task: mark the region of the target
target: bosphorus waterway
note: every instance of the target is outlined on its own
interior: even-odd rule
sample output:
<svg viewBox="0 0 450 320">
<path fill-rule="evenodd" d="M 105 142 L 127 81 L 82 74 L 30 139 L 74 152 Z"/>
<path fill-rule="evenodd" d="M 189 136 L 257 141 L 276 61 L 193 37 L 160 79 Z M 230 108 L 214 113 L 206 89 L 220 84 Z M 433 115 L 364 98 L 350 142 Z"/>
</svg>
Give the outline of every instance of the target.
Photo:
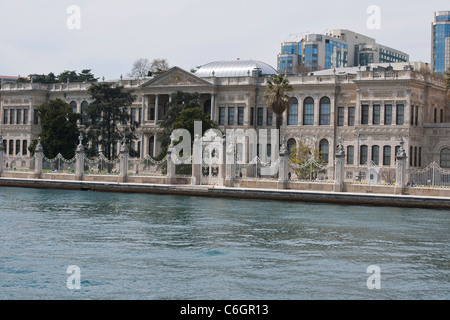
<svg viewBox="0 0 450 320">
<path fill-rule="evenodd" d="M 112 193 L 12 188 L 0 187 L 0 299 L 192 299 L 196 300 L 249 299 L 295 300 L 299 299 L 450 299 L 449 229 L 450 213 L 444 210 L 334 205 L 330 204 L 193 197 L 186 196 Z M 373 265 L 379 266 L 381 289 L 368 290 L 366 282 L 370 275 L 366 269 Z M 77 265 L 81 272 L 80 289 L 69 289 L 67 267 Z"/>
</svg>

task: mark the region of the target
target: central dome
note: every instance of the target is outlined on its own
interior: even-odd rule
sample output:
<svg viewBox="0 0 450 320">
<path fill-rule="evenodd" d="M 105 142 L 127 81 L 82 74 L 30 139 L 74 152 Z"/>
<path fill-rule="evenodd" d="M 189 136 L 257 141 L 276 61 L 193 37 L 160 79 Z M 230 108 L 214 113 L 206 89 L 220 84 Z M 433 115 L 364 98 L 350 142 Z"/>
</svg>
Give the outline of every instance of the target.
<svg viewBox="0 0 450 320">
<path fill-rule="evenodd" d="M 235 77 L 258 76 L 269 76 L 277 74 L 277 72 L 274 68 L 267 64 L 263 62 L 251 60 L 237 60 L 233 61 L 218 61 L 209 63 L 199 68 L 195 73 L 196 76 L 201 77 Z"/>
</svg>

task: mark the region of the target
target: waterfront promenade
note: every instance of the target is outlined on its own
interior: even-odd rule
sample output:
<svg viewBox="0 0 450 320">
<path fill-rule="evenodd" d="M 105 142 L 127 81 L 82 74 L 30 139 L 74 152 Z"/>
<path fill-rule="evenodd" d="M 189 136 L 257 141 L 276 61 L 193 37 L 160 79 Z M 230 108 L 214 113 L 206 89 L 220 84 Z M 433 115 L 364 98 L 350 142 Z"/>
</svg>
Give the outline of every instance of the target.
<svg viewBox="0 0 450 320">
<path fill-rule="evenodd" d="M 450 194 L 450 190 L 438 190 L 441 196 L 429 196 L 419 194 L 432 193 L 433 189 L 425 190 L 421 188 L 409 188 L 412 194 L 397 195 L 393 194 L 366 192 L 341 192 L 310 190 L 259 188 L 229 187 L 209 185 L 167 184 L 136 183 L 128 182 L 124 183 L 107 181 L 75 181 L 52 179 L 35 179 L 11 178 L 1 177 L 0 186 L 30 188 L 56 189 L 129 193 L 140 193 L 194 196 L 225 198 L 252 199 L 325 203 L 330 203 L 352 205 L 383 206 L 423 208 L 431 208 L 450 209 L 450 196 L 442 196 L 446 193 Z M 368 186 L 361 186 L 360 191 L 367 191 Z M 395 188 L 391 186 L 386 188 Z"/>
</svg>

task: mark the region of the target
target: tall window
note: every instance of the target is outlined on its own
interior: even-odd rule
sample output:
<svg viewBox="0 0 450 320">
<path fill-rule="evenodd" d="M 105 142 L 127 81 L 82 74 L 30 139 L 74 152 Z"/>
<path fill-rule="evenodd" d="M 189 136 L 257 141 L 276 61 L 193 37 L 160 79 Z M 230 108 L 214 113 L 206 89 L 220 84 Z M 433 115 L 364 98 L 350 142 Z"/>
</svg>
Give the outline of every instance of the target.
<svg viewBox="0 0 450 320">
<path fill-rule="evenodd" d="M 411 109 L 410 120 L 410 125 L 413 126 L 414 126 L 414 120 L 415 116 L 414 118 L 415 112 L 415 107 L 411 105 Z"/>
<path fill-rule="evenodd" d="M 16 124 L 21 124 L 22 116 L 22 109 L 17 109 L 16 120 Z"/>
<path fill-rule="evenodd" d="M 377 165 L 379 165 L 379 146 L 375 146 L 377 145 L 373 146 L 372 147 L 372 161 Z"/>
<path fill-rule="evenodd" d="M 368 161 L 368 149 L 367 145 L 362 145 L 360 148 L 360 165 L 365 165 Z"/>
<path fill-rule="evenodd" d="M 444 111 L 442 108 L 440 111 L 440 123 L 443 123 L 444 121 Z"/>
<path fill-rule="evenodd" d="M 355 107 L 349 107 L 348 110 L 348 126 L 354 126 L 355 124 Z"/>
<path fill-rule="evenodd" d="M 81 113 L 82 117 L 81 120 L 81 124 L 84 125 L 87 123 L 87 111 L 88 103 L 85 101 L 83 101 L 81 105 Z"/>
<path fill-rule="evenodd" d="M 234 107 L 228 107 L 228 125 L 234 125 L 234 121 L 235 109 Z"/>
<path fill-rule="evenodd" d="M 288 117 L 288 121 L 287 125 L 297 125 L 298 123 L 298 101 L 296 98 L 292 98 L 289 100 Z"/>
<path fill-rule="evenodd" d="M 38 109 L 33 109 L 33 123 L 34 125 L 38 125 L 39 124 Z"/>
<path fill-rule="evenodd" d="M 70 104 L 71 108 L 72 106 L 72 111 L 73 113 L 77 113 L 77 105 L 75 101 L 71 101 Z"/>
<path fill-rule="evenodd" d="M 220 107 L 219 110 L 219 125 L 224 125 L 225 123 L 225 107 Z"/>
<path fill-rule="evenodd" d="M 9 155 L 13 155 L 14 153 L 14 140 L 9 140 Z"/>
<path fill-rule="evenodd" d="M 391 147 L 389 146 L 384 146 L 383 149 L 383 165 L 386 166 L 390 166 L 391 164 Z"/>
<path fill-rule="evenodd" d="M 244 107 L 238 107 L 238 125 L 243 125 L 244 123 Z"/>
<path fill-rule="evenodd" d="M 20 153 L 21 149 L 21 140 L 16 140 L 16 146 L 15 153 L 16 155 Z"/>
<path fill-rule="evenodd" d="M 314 125 L 314 100 L 311 98 L 309 97 L 304 100 L 304 105 L 303 124 L 306 125 Z"/>
<path fill-rule="evenodd" d="M 15 109 L 10 109 L 10 119 L 9 123 L 11 124 L 14 124 L 15 116 Z"/>
<path fill-rule="evenodd" d="M 27 140 L 23 140 L 22 145 L 22 155 L 25 156 L 27 155 L 28 142 Z"/>
<path fill-rule="evenodd" d="M 327 97 L 325 97 L 320 100 L 320 105 L 319 112 L 320 116 L 319 121 L 319 125 L 330 125 L 330 99 Z"/>
<path fill-rule="evenodd" d="M 419 108 L 417 105 L 415 108 L 415 126 L 418 126 L 418 122 Z"/>
<path fill-rule="evenodd" d="M 267 109 L 267 126 L 272 126 L 273 112 L 271 110 Z"/>
<path fill-rule="evenodd" d="M 131 124 L 134 124 L 136 121 L 137 120 L 136 115 L 136 108 L 131 108 L 131 119 L 130 117 Z"/>
<path fill-rule="evenodd" d="M 385 125 L 391 125 L 392 123 L 392 105 L 385 105 L 385 109 L 384 122 Z"/>
<path fill-rule="evenodd" d="M 440 154 L 440 166 L 443 168 L 450 168 L 450 149 L 446 148 L 442 150 Z"/>
<path fill-rule="evenodd" d="M 397 104 L 396 120 L 396 124 L 399 125 L 403 125 L 404 123 L 404 105 L 400 105 L 402 104 L 398 105 Z"/>
<path fill-rule="evenodd" d="M 380 123 L 380 105 L 374 105 L 373 108 L 373 125 L 379 125 Z"/>
<path fill-rule="evenodd" d="M 367 105 L 362 105 L 361 114 L 361 124 L 368 124 L 369 114 L 369 106 Z"/>
<path fill-rule="evenodd" d="M 23 112 L 24 112 L 23 115 L 23 124 L 27 125 L 28 123 L 29 113 L 29 109 L 24 109 Z"/>
<path fill-rule="evenodd" d="M 257 109 L 257 126 L 263 126 L 263 116 L 264 108 L 260 107 L 258 108 Z"/>
<path fill-rule="evenodd" d="M 4 109 L 3 118 L 3 124 L 7 124 L 8 122 L 8 109 Z"/>
<path fill-rule="evenodd" d="M 344 126 L 344 109 L 345 111 L 344 107 L 339 107 L 338 110 L 338 126 Z"/>
<path fill-rule="evenodd" d="M 353 165 L 354 163 L 354 146 L 348 146 L 347 149 L 347 164 L 349 165 Z"/>
<path fill-rule="evenodd" d="M 435 108 L 434 111 L 434 123 L 437 123 L 437 108 Z"/>
<path fill-rule="evenodd" d="M 325 163 L 328 163 L 329 159 L 329 144 L 327 140 L 325 139 L 324 139 L 320 141 L 319 146 L 320 155 L 322 159 Z"/>
<path fill-rule="evenodd" d="M 211 100 L 206 100 L 203 107 L 204 114 L 208 114 L 211 115 Z"/>
<path fill-rule="evenodd" d="M 250 125 L 253 126 L 254 124 L 254 107 L 251 107 L 250 110 Z"/>
</svg>

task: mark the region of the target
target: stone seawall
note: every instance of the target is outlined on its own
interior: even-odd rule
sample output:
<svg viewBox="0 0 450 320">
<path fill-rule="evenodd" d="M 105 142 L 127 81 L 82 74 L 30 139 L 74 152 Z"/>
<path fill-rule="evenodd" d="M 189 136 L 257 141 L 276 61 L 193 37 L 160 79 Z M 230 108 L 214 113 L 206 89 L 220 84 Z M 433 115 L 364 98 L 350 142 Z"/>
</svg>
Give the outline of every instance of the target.
<svg viewBox="0 0 450 320">
<path fill-rule="evenodd" d="M 232 188 L 212 186 L 177 185 L 153 184 L 105 182 L 56 180 L 36 179 L 28 179 L 8 178 L 4 177 L 0 179 L 0 186 L 30 188 L 40 188 L 74 190 L 109 192 L 136 193 L 145 193 L 179 195 L 190 196 L 200 196 L 224 198 L 247 199 L 275 200 L 280 201 L 293 201 L 329 203 L 349 205 L 384 206 L 426 208 L 431 208 L 450 209 L 450 197 L 430 196 L 402 195 L 367 193 L 357 193 L 345 192 L 341 193 L 326 191 L 311 191 L 287 189 L 287 190 L 236 187 Z"/>
</svg>

